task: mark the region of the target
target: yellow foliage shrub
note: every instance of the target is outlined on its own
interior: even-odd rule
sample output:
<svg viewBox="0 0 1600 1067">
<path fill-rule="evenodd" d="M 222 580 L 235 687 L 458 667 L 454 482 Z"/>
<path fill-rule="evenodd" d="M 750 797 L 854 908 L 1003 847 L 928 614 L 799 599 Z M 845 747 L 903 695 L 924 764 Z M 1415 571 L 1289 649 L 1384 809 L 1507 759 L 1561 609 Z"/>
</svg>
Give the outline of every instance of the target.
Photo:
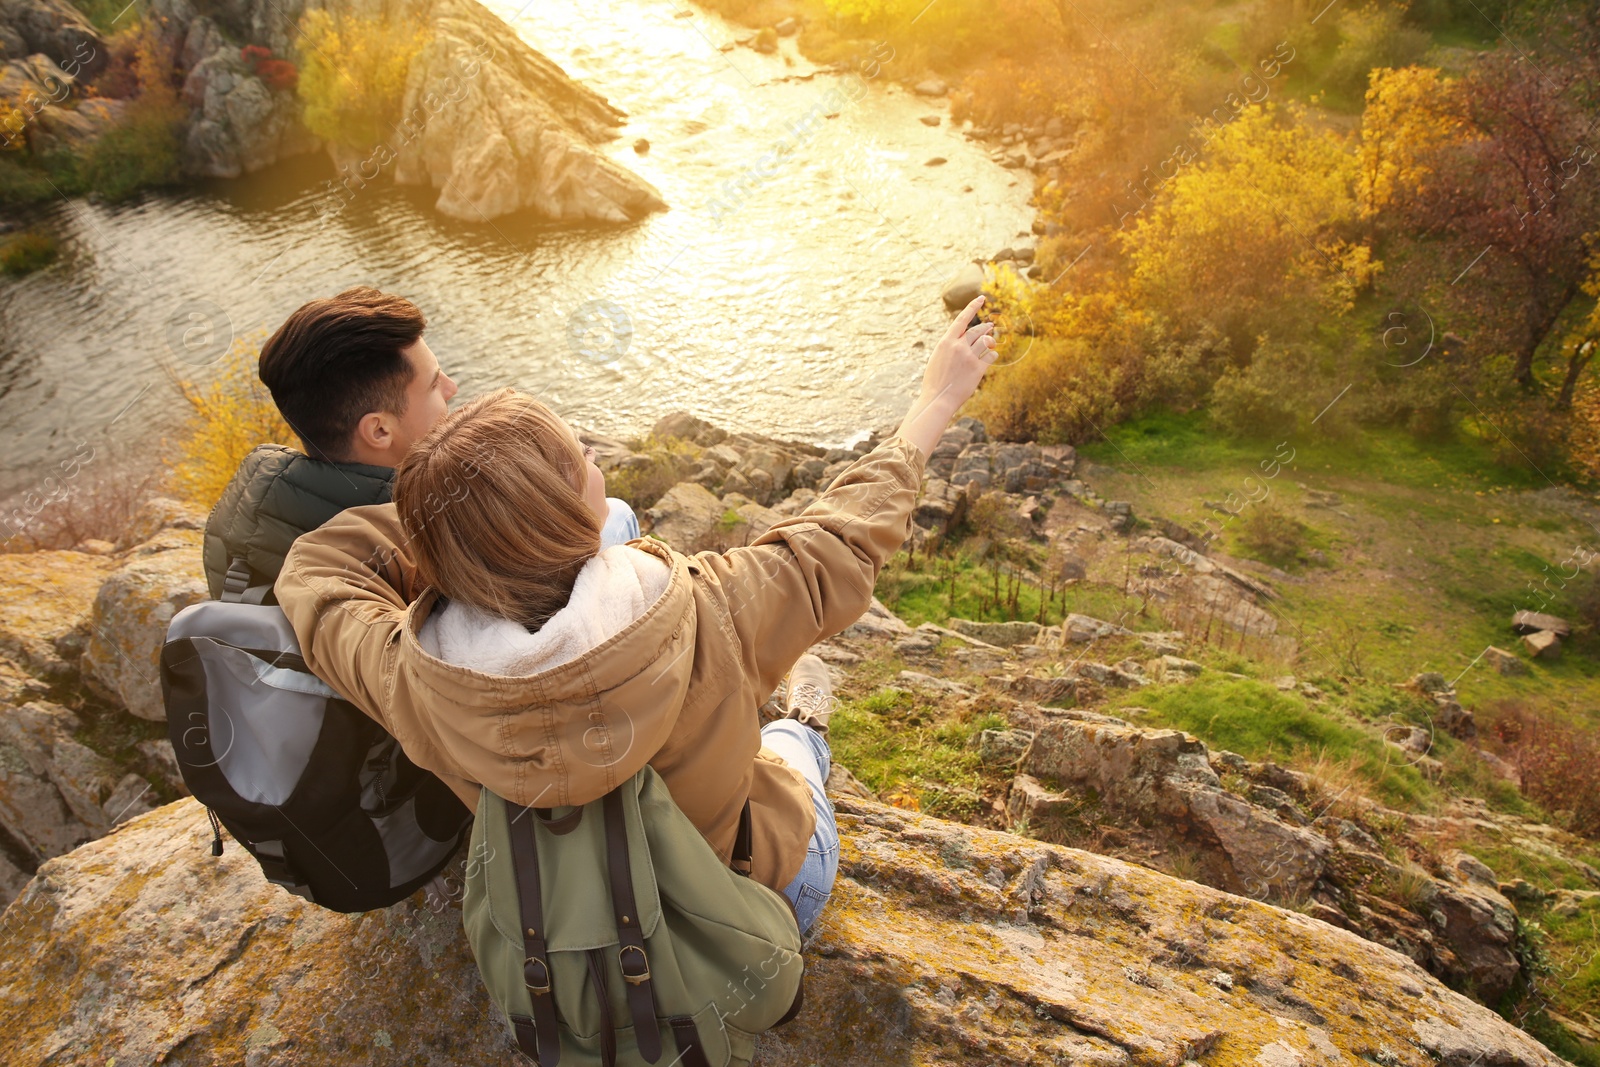
<svg viewBox="0 0 1600 1067">
<path fill-rule="evenodd" d="M 411 61 L 429 40 L 429 31 L 414 21 L 392 22 L 322 9 L 307 11 L 300 21 L 300 73 L 296 91 L 304 104 L 304 123 L 313 134 L 340 145 L 368 148 L 385 141 L 400 110 Z"/>
<path fill-rule="evenodd" d="M 204 369 L 204 380 L 173 374 L 174 382 L 190 409 L 177 450 L 172 489 L 178 497 L 195 508 L 210 510 L 244 458 L 255 446 L 265 443 L 294 444 L 298 441 L 257 376 L 257 363 L 261 338 L 237 339 L 226 356 Z"/>
</svg>

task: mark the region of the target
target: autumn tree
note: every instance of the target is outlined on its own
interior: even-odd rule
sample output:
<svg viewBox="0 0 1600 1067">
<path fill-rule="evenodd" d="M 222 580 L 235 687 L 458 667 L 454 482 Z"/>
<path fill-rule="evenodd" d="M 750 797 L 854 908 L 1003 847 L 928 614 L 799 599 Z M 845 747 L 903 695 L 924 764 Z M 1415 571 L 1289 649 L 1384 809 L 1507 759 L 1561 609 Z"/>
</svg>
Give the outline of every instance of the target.
<svg viewBox="0 0 1600 1067">
<path fill-rule="evenodd" d="M 1406 222 L 1420 230 L 1423 237 L 1450 251 L 1462 269 L 1482 258 L 1475 284 L 1464 290 L 1480 318 L 1494 326 L 1511 358 L 1511 380 L 1521 387 L 1533 385 L 1535 355 L 1585 278 L 1587 256 L 1583 236 L 1596 227 L 1600 193 L 1594 151 L 1586 146 L 1590 127 L 1571 73 L 1552 63 L 1541 68 L 1510 49 L 1501 49 L 1482 57 L 1449 99 L 1461 138 L 1443 139 L 1418 155 L 1415 164 L 1434 173 L 1413 203 L 1398 205 Z"/>
<path fill-rule="evenodd" d="M 1117 238 L 1131 265 L 1132 297 L 1177 324 L 1215 323 L 1240 353 L 1248 352 L 1263 329 L 1283 333 L 1288 323 L 1315 313 L 1344 313 L 1379 268 L 1366 246 L 1355 240 L 1357 160 L 1340 135 L 1307 127 L 1297 107 L 1285 113 L 1270 104 L 1246 109 L 1234 121 L 1216 131 L 1197 165 L 1184 168 Z"/>
<path fill-rule="evenodd" d="M 1400 213 L 1413 205 L 1416 197 L 1433 173 L 1429 158 L 1441 147 L 1459 143 L 1465 135 L 1460 117 L 1459 82 L 1430 67 L 1410 66 L 1397 69 L 1380 68 L 1372 71 L 1361 121 L 1359 195 L 1363 215 L 1369 218 L 1388 211 Z"/>
</svg>

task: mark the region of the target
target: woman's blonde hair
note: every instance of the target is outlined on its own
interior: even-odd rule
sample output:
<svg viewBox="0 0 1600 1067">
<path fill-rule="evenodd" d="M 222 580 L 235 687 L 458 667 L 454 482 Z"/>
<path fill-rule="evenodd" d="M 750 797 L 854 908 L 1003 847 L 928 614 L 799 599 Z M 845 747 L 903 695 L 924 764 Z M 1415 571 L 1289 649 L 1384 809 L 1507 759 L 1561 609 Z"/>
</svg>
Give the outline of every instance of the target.
<svg viewBox="0 0 1600 1067">
<path fill-rule="evenodd" d="M 421 578 L 443 595 L 536 629 L 567 603 L 579 569 L 600 550 L 601 521 L 588 504 L 582 489 L 588 483 L 580 444 L 571 431 L 544 403 L 512 389 L 503 389 L 468 402 L 446 416 L 410 450 L 397 469 L 393 495 L 406 536 L 413 547 Z"/>
</svg>

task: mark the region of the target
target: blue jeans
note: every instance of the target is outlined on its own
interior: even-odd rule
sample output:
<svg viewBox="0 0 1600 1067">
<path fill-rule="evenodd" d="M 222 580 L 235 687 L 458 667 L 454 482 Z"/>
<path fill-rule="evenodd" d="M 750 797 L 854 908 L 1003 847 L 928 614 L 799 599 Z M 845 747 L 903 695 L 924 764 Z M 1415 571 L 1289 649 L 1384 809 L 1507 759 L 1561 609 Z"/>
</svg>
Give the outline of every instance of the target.
<svg viewBox="0 0 1600 1067">
<path fill-rule="evenodd" d="M 820 915 L 831 894 L 839 863 L 839 839 L 834 811 L 825 793 L 825 783 L 831 767 L 831 752 L 824 736 L 795 719 L 782 719 L 769 724 L 761 729 L 762 744 L 803 775 L 811 788 L 816 824 L 806 858 L 798 874 L 783 893 L 795 906 L 802 934 L 809 931 Z"/>
<path fill-rule="evenodd" d="M 636 516 L 631 506 L 621 499 L 607 497 L 607 502 L 610 508 L 607 519 L 603 526 L 601 536 L 601 550 L 625 543 L 640 536 L 640 527 Z"/>
</svg>

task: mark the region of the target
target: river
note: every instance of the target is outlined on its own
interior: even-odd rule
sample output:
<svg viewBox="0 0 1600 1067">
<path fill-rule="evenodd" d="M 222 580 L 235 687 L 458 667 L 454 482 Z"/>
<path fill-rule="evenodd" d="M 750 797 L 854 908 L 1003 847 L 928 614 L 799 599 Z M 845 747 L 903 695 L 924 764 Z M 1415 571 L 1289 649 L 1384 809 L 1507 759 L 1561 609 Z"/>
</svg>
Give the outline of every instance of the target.
<svg viewBox="0 0 1600 1067">
<path fill-rule="evenodd" d="M 319 154 L 238 180 L 209 183 L 120 205 L 66 199 L 43 209 L 41 221 L 61 235 L 62 257 L 47 270 L 0 284 L 0 431 L 6 456 L 0 498 L 29 490 L 85 440 L 112 454 L 139 455 L 173 439 L 183 407 L 165 366 L 202 382 L 227 338 L 262 338 L 302 301 L 368 283 L 412 298 L 429 317 L 428 342 L 467 395 L 510 383 L 545 397 L 573 423 L 617 435 L 641 433 L 668 410 L 686 409 L 727 428 L 835 444 L 892 419 L 909 403 L 928 346 L 947 322 L 939 291 L 963 262 L 1005 246 L 1031 225 L 1026 173 L 1005 170 L 950 125 L 944 108 L 890 82 L 894 58 L 871 80 L 816 70 L 783 41 L 784 56 L 718 48 L 744 31 L 712 14 L 658 0 L 539 0 L 537 7 L 490 0 L 523 38 L 629 113 L 629 123 L 605 150 L 656 185 L 672 209 L 622 228 L 555 226 L 516 216 L 468 225 L 435 214 L 427 191 L 373 185 L 335 214 L 317 210 L 331 168 Z M 817 107 L 835 112 L 795 137 L 791 129 Z M 737 197 L 725 190 L 753 168 L 759 176 Z"/>
</svg>

